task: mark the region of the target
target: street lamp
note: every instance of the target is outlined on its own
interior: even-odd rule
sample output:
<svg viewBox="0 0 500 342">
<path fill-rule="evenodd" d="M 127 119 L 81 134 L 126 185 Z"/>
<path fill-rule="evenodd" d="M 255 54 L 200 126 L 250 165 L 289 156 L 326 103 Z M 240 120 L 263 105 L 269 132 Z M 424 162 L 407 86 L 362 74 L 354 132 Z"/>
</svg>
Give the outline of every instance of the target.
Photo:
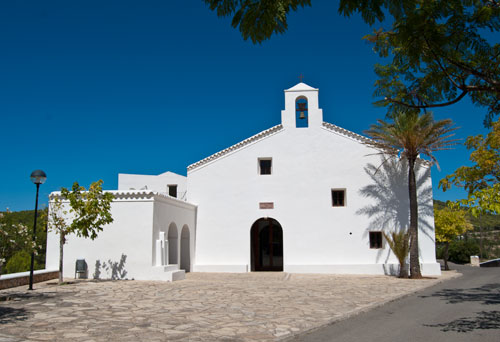
<svg viewBox="0 0 500 342">
<path fill-rule="evenodd" d="M 32 241 L 35 242 L 36 240 L 36 232 L 37 216 L 38 202 L 39 186 L 45 182 L 47 177 L 44 171 L 40 170 L 36 170 L 31 173 L 30 179 L 31 178 L 32 183 L 36 184 L 36 199 L 35 210 L 34 221 Z M 34 259 L 34 249 L 33 247 L 31 254 L 30 274 L 29 285 L 29 290 L 33 290 L 33 281 Z"/>
</svg>

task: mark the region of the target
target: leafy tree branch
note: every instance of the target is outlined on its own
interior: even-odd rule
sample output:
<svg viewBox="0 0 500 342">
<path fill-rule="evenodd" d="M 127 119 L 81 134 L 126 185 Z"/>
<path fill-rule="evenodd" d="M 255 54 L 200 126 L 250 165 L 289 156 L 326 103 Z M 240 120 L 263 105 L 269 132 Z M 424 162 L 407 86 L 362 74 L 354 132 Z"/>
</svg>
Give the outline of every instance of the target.
<svg viewBox="0 0 500 342">
<path fill-rule="evenodd" d="M 375 65 L 375 71 L 379 78 L 376 84 L 374 95 L 383 99 L 377 100 L 376 105 L 388 107 L 388 116 L 409 109 L 424 109 L 453 105 L 468 96 L 474 104 L 486 108 L 485 125 L 489 126 L 496 115 L 500 114 L 500 43 L 487 39 L 487 32 L 496 33 L 500 30 L 500 8 L 498 1 L 484 0 L 341 0 L 338 9 L 339 13 L 348 17 L 359 13 L 364 21 L 373 27 L 378 23 L 387 27 L 375 30 L 364 38 L 373 44 L 373 50 L 380 56 L 393 58 L 387 65 Z M 245 40 L 250 38 L 255 44 L 270 39 L 273 34 L 282 34 L 288 29 L 287 17 L 290 13 L 306 6 L 311 6 L 311 1 L 302 0 L 203 0 L 220 16 L 233 16 L 232 26 L 239 29 Z"/>
<path fill-rule="evenodd" d="M 71 190 L 64 188 L 61 189 L 61 197 L 56 196 L 52 198 L 49 218 L 49 227 L 59 235 L 60 239 L 59 274 L 59 283 L 63 283 L 63 247 L 66 242 L 67 235 L 75 233 L 78 237 L 90 238 L 92 241 L 97 237 L 99 232 L 103 230 L 104 225 L 112 223 L 113 219 L 111 213 L 111 203 L 114 197 L 111 193 L 103 192 L 102 187 L 103 180 L 92 183 L 87 191 L 75 181 Z M 68 202 L 69 206 L 65 206 L 64 200 Z"/>
</svg>

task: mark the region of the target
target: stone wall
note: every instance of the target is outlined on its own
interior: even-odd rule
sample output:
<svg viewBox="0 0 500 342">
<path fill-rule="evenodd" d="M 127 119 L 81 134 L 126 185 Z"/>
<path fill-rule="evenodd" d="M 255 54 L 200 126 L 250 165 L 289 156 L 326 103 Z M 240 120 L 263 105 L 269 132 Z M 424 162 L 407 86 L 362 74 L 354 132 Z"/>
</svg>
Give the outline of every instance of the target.
<svg viewBox="0 0 500 342">
<path fill-rule="evenodd" d="M 29 272 L 22 272 L 22 273 L 3 275 L 0 279 L 0 290 L 18 286 L 29 285 Z M 36 283 L 58 278 L 59 272 L 51 270 L 47 271 L 46 269 L 41 271 L 35 271 L 33 280 L 35 284 Z"/>
</svg>

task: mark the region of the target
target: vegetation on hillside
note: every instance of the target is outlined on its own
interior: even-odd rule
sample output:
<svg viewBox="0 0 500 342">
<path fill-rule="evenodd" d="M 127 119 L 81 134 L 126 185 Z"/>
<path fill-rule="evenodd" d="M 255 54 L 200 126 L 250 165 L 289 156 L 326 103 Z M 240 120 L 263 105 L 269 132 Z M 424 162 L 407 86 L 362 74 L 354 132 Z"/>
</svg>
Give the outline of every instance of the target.
<svg viewBox="0 0 500 342">
<path fill-rule="evenodd" d="M 461 209 L 467 212 L 466 216 L 469 222 L 474 226 L 474 230 L 479 230 L 480 227 L 484 231 L 493 231 L 497 230 L 500 231 L 500 215 L 486 214 L 482 215 L 478 217 L 474 217 L 471 213 L 466 210 L 466 208 Z M 447 206 L 445 202 L 438 200 L 434 200 L 434 209 L 443 209 Z"/>
<path fill-rule="evenodd" d="M 500 258 L 500 215 L 488 214 L 484 214 L 477 217 L 473 216 L 466 207 L 458 209 L 464 211 L 468 221 L 472 224 L 473 230 L 468 231 L 451 242 L 449 246 L 449 260 L 458 263 L 468 263 L 470 260 L 470 255 L 479 255 L 482 260 Z M 438 243 L 436 244 L 438 258 L 443 258 L 445 243 Z M 434 200 L 434 209 L 442 210 L 447 207 L 446 203 L 438 200 Z"/>
<path fill-rule="evenodd" d="M 8 211 L 0 212 L 0 228 L 4 234 L 0 234 L 0 245 L 2 252 L 1 258 L 5 260 L 2 264 L 6 266 L 1 273 L 12 273 L 25 271 L 29 270 L 31 250 L 29 248 L 27 241 L 17 241 L 20 239 L 31 240 L 34 218 L 34 210 L 30 210 L 14 212 Z M 35 255 L 35 269 L 43 269 L 45 265 L 46 239 L 47 235 L 47 208 L 38 210 L 37 231 Z M 27 234 L 19 232 L 23 227 L 27 230 Z"/>
</svg>

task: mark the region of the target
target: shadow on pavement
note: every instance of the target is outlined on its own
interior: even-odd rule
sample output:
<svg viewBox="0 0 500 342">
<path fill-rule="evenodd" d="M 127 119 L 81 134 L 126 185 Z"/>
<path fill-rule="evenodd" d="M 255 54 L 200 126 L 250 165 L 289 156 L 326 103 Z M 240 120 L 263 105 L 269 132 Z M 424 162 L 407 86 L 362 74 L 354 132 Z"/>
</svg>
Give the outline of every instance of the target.
<svg viewBox="0 0 500 342">
<path fill-rule="evenodd" d="M 464 333 L 469 332 L 480 329 L 500 329 L 500 311 L 482 311 L 474 318 L 462 318 L 446 323 L 437 324 L 429 325 L 424 325 L 430 327 L 440 327 L 442 331 L 446 332 L 451 331 Z"/>
<path fill-rule="evenodd" d="M 27 314 L 26 310 L 22 308 L 16 309 L 17 308 L 4 307 L 0 307 L 0 324 L 13 323 L 22 320 L 26 320 L 27 318 Z"/>
<path fill-rule="evenodd" d="M 476 288 L 462 289 L 446 289 L 439 291 L 435 293 L 430 296 L 421 296 L 421 298 L 438 297 L 448 301 L 448 303 L 453 304 L 465 302 L 480 302 L 483 304 L 489 305 L 500 304 L 500 297 L 499 293 L 500 289 L 500 284 L 496 283 L 488 284 Z"/>
<path fill-rule="evenodd" d="M 52 294 L 32 292 L 11 292 L 13 293 L 9 293 L 2 295 L 0 295 L 0 302 L 8 302 L 13 301 L 18 302 L 18 301 L 41 300 L 47 300 L 62 296 L 59 294 Z"/>
</svg>

